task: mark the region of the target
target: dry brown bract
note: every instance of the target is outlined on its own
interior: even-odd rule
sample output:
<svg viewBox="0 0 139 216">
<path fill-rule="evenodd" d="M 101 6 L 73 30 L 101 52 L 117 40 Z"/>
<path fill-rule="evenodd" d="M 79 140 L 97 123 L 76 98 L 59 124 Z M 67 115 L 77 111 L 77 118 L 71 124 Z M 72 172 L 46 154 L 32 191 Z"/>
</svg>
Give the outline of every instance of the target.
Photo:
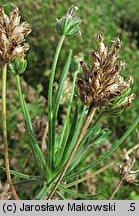
<svg viewBox="0 0 139 216">
<path fill-rule="evenodd" d="M 133 171 L 132 169 L 135 162 L 135 159 L 131 159 L 128 154 L 126 149 L 123 149 L 123 158 L 124 162 L 121 166 L 120 164 L 120 171 L 121 179 L 123 176 L 124 180 L 125 181 L 129 183 L 136 183 L 139 181 L 136 178 L 136 176 L 139 171 L 139 170 Z"/>
<path fill-rule="evenodd" d="M 24 36 L 29 34 L 31 31 L 30 25 L 26 22 L 24 22 L 21 24 L 20 25 L 20 20 L 19 11 L 17 7 L 13 5 L 13 9 L 9 17 L 5 14 L 4 9 L 3 7 L 0 7 L 0 62 L 8 63 L 16 57 L 22 54 L 29 49 L 29 45 L 25 43 L 25 44 L 22 45 L 22 44 L 25 40 Z"/>
<path fill-rule="evenodd" d="M 118 58 L 117 54 L 120 48 L 120 41 L 118 37 L 113 43 L 113 45 L 109 52 L 108 53 L 107 49 L 104 44 L 104 38 L 102 34 L 98 34 L 98 46 L 97 50 L 92 53 L 92 57 L 93 63 L 91 68 L 89 68 L 84 62 L 80 62 L 84 73 L 80 76 L 77 82 L 79 90 L 81 100 L 84 104 L 88 106 L 92 105 L 96 107 L 98 106 L 102 106 L 109 105 L 111 102 L 115 97 L 116 96 L 120 96 L 122 91 L 129 86 L 130 86 L 133 81 L 132 77 L 129 77 L 127 81 L 124 81 L 123 77 L 120 74 L 121 68 L 122 70 L 125 66 L 125 62 L 123 61 L 118 62 L 120 63 L 116 63 Z M 128 98 L 128 103 L 126 103 L 126 106 L 130 106 L 133 99 L 131 95 Z"/>
</svg>

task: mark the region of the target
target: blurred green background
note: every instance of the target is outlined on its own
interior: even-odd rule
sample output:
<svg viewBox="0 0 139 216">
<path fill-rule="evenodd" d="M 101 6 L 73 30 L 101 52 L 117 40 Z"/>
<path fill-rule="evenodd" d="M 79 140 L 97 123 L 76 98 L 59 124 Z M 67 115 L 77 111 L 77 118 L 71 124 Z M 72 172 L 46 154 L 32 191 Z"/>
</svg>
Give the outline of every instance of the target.
<svg viewBox="0 0 139 216">
<path fill-rule="evenodd" d="M 27 55 L 28 61 L 28 65 L 26 73 L 23 76 L 22 86 L 24 87 L 23 91 L 27 96 L 27 100 L 32 118 L 33 120 L 36 116 L 47 112 L 46 106 L 47 102 L 47 93 L 50 71 L 57 42 L 59 37 L 57 34 L 55 26 L 56 22 L 56 18 L 61 18 L 72 4 L 79 6 L 78 15 L 81 19 L 81 36 L 77 36 L 73 38 L 66 39 L 63 49 L 60 56 L 56 78 L 58 79 L 65 61 L 69 49 L 73 48 L 73 55 L 78 55 L 83 53 L 84 57 L 88 64 L 91 64 L 90 52 L 96 47 L 96 37 L 99 32 L 103 32 L 105 36 L 105 43 L 109 48 L 112 42 L 118 36 L 121 40 L 122 47 L 119 54 L 121 59 L 125 60 L 127 64 L 126 68 L 123 72 L 123 76 L 126 77 L 130 75 L 133 76 L 134 80 L 133 92 L 135 92 L 137 97 L 130 109 L 123 112 L 122 116 L 105 118 L 102 123 L 102 127 L 107 127 L 111 132 L 108 141 L 112 146 L 113 141 L 121 137 L 123 133 L 127 130 L 130 125 L 138 115 L 138 110 L 139 106 L 138 102 L 139 82 L 139 24 L 139 0 L 135 1 L 131 0 L 78 0 L 78 2 L 73 0 L 63 1 L 65 0 L 26 0 L 6 1 L 2 0 L 0 4 L 15 3 L 20 9 L 22 19 L 27 21 L 31 26 L 32 30 L 31 34 L 27 37 L 27 41 L 30 45 L 30 49 Z M 28 165 L 24 170 L 22 166 L 29 150 L 27 145 L 28 140 L 23 130 L 21 112 L 17 98 L 17 94 L 15 87 L 14 79 L 9 76 L 8 85 L 8 95 L 10 99 L 8 103 L 8 124 L 11 162 L 11 167 L 21 172 L 30 173 L 28 174 L 35 173 L 34 164 L 28 162 Z M 85 183 L 78 186 L 81 192 L 85 191 L 92 192 L 90 188 L 94 187 L 93 189 L 97 192 L 102 192 L 101 199 L 108 199 L 119 178 L 117 169 L 113 168 L 96 177 L 94 181 Z M 124 184 L 114 198 L 119 199 L 139 199 L 139 191 L 138 187 L 133 185 Z M 28 197 L 33 197 L 33 192 L 39 190 L 39 186 L 34 185 L 30 190 L 30 185 L 27 185 L 19 188 L 20 196 L 28 199 Z M 120 148 L 126 147 L 127 149 L 133 145 L 139 142 L 138 127 L 129 137 L 127 141 Z M 102 145 L 97 148 L 92 158 L 93 162 L 99 153 L 100 154 L 106 150 Z M 119 148 L 109 161 L 121 158 L 121 151 Z M 5 181 L 5 176 L 1 175 L 1 180 Z M 71 71 L 70 77 L 74 71 L 71 66 L 70 73 Z M 3 165 L 3 159 L 0 159 L 0 165 Z M 138 158 L 137 160 L 137 168 L 139 165 Z M 1 158 L 4 156 L 0 152 Z M 12 120 L 16 118 L 16 122 Z M 103 162 L 100 166 L 104 166 Z"/>
</svg>

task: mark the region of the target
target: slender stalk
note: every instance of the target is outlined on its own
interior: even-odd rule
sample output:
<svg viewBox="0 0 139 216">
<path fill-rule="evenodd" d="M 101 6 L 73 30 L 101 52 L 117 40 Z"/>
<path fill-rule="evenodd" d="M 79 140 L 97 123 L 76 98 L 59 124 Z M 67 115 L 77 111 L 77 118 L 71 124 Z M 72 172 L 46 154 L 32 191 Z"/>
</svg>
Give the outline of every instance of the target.
<svg viewBox="0 0 139 216">
<path fill-rule="evenodd" d="M 131 154 L 132 152 L 138 148 L 139 148 L 139 143 L 130 148 L 127 152 L 127 154 Z"/>
<path fill-rule="evenodd" d="M 139 122 L 139 117 L 137 118 L 136 119 L 129 128 L 119 140 L 115 142 L 110 149 L 110 150 L 107 151 L 94 162 L 86 166 L 86 168 L 82 169 L 84 170 L 78 171 L 79 172 L 73 174 L 69 176 L 69 175 L 64 178 L 64 180 L 68 180 L 72 178 L 76 177 L 84 173 L 88 170 L 94 167 L 100 163 L 101 161 L 106 160 L 111 154 L 112 156 L 112 153 L 126 140 L 129 135 L 130 134 L 131 134 L 134 129 L 135 129 Z"/>
<path fill-rule="evenodd" d="M 7 65 L 5 62 L 2 66 L 2 112 L 3 128 L 3 134 L 4 146 L 5 158 L 5 162 L 7 178 L 8 182 L 10 186 L 11 191 L 13 196 L 16 200 L 19 200 L 19 198 L 14 187 L 14 185 L 13 185 L 11 176 L 10 171 L 10 165 L 9 160 L 8 147 L 7 134 L 7 130 L 6 113 L 6 85 L 7 69 Z"/>
<path fill-rule="evenodd" d="M 71 152 L 67 161 L 64 166 L 62 171 L 55 185 L 50 193 L 47 198 L 47 200 L 51 199 L 51 198 L 55 192 L 64 175 L 71 161 L 73 156 L 77 149 L 81 141 L 83 136 L 85 133 L 85 132 L 89 125 L 92 119 L 93 118 L 91 118 L 95 111 L 95 108 L 91 106 L 90 107 L 87 114 L 86 118 L 83 125 L 81 129 L 77 140 Z"/>
<path fill-rule="evenodd" d="M 112 200 L 115 195 L 120 187 L 123 181 L 125 176 L 123 176 L 118 183 L 116 187 L 111 196 L 109 200 Z"/>
<path fill-rule="evenodd" d="M 64 186 L 67 188 L 71 187 L 78 184 L 83 182 L 89 179 L 89 178 L 93 178 L 92 177 L 97 175 L 105 170 L 111 166 L 114 165 L 114 162 L 111 163 L 101 168 L 94 172 L 89 175 L 83 177 L 77 180 L 66 185 Z"/>
<path fill-rule="evenodd" d="M 53 113 L 53 102 L 52 98 L 53 94 L 53 87 L 55 74 L 56 68 L 58 61 L 58 59 L 60 52 L 62 46 L 65 38 L 65 35 L 62 35 L 57 46 L 57 47 L 54 58 L 52 68 L 49 84 L 48 101 L 48 120 L 49 124 L 48 129 L 48 135 L 49 143 L 48 141 L 49 163 L 49 167 L 51 171 L 52 169 L 53 154 L 54 150 L 53 142 L 52 131 L 52 127 L 53 123 L 52 125 Z"/>
</svg>

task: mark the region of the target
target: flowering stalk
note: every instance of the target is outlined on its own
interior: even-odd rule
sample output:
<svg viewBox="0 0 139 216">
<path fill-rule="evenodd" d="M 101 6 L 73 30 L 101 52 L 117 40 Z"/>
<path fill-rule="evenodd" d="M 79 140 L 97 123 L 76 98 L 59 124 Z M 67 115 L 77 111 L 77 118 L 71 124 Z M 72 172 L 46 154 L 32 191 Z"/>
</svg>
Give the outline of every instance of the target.
<svg viewBox="0 0 139 216">
<path fill-rule="evenodd" d="M 53 141 L 52 136 L 52 122 L 53 114 L 52 116 L 53 107 L 53 103 L 52 99 L 53 93 L 53 88 L 55 73 L 58 60 L 58 59 L 60 52 L 62 46 L 65 38 L 65 35 L 62 35 L 57 46 L 56 52 L 54 58 L 52 68 L 52 70 L 49 83 L 48 101 L 48 119 L 49 123 L 48 132 L 49 145 L 48 143 L 49 161 L 49 166 L 50 170 L 52 169 L 52 165 L 54 149 Z"/>
<path fill-rule="evenodd" d="M 94 176 L 98 175 L 99 174 L 111 166 L 113 166 L 115 162 L 111 162 L 111 163 L 101 168 L 94 172 L 93 172 L 89 175 L 88 175 L 76 180 L 73 182 L 66 184 L 66 186 L 64 187 L 69 188 L 83 182 L 93 177 Z"/>
<path fill-rule="evenodd" d="M 5 157 L 5 161 L 6 171 L 8 182 L 10 186 L 11 191 L 13 196 L 16 200 L 19 200 L 19 198 L 17 194 L 13 184 L 12 181 L 10 173 L 10 166 L 9 161 L 8 148 L 7 135 L 7 131 L 6 114 L 6 85 L 7 69 L 7 65 L 8 64 L 4 63 L 2 65 L 2 111 L 3 127 L 3 135 L 4 145 Z"/>
<path fill-rule="evenodd" d="M 62 171 L 55 185 L 50 193 L 47 198 L 47 200 L 51 199 L 51 198 L 55 192 L 64 175 L 74 155 L 82 139 L 82 138 L 86 131 L 92 119 L 92 115 L 94 114 L 95 110 L 96 109 L 92 106 L 90 106 L 85 120 L 83 125 L 81 129 L 77 140 L 71 152 L 67 161 L 64 166 Z"/>
<path fill-rule="evenodd" d="M 105 46 L 104 42 L 104 38 L 103 34 L 98 34 L 98 45 L 97 49 L 92 54 L 92 67 L 88 67 L 85 62 L 82 61 L 81 64 L 83 72 L 79 77 L 77 81 L 79 92 L 79 96 L 82 102 L 89 107 L 88 113 L 77 140 L 65 165 L 54 187 L 49 195 L 47 199 L 50 199 L 53 195 L 57 188 L 67 169 L 74 154 L 77 149 L 80 142 L 90 122 L 91 118 L 91 114 L 95 108 L 102 108 L 104 112 L 113 114 L 118 115 L 123 109 L 128 108 L 132 105 L 132 100 L 136 99 L 135 98 L 135 94 L 130 94 L 130 87 L 133 82 L 132 76 L 125 81 L 123 77 L 120 75 L 120 71 L 126 66 L 124 61 L 117 62 L 117 58 L 118 58 L 117 54 L 120 48 L 120 42 L 119 38 L 116 39 L 111 49 L 108 51 Z"/>
<path fill-rule="evenodd" d="M 116 187 L 111 196 L 109 200 L 112 200 L 115 195 L 120 187 L 124 180 L 124 175 L 119 181 Z"/>
<path fill-rule="evenodd" d="M 64 16 L 60 19 L 61 20 L 57 19 L 57 26 L 56 24 L 58 34 L 61 36 L 61 37 L 57 46 L 57 47 L 54 58 L 52 68 L 52 70 L 49 83 L 48 100 L 48 119 L 49 123 L 48 132 L 49 145 L 48 143 L 49 161 L 49 166 L 50 170 L 52 170 L 54 166 L 55 147 L 55 119 L 53 119 L 53 102 L 52 98 L 53 94 L 53 88 L 55 73 L 58 60 L 61 48 L 63 44 L 65 37 L 71 37 L 77 34 L 78 33 L 80 33 L 79 26 L 81 22 L 79 18 L 76 16 L 76 12 L 78 8 L 78 7 L 73 5 L 73 6 L 69 8 L 65 16 Z"/>
<path fill-rule="evenodd" d="M 3 126 L 4 147 L 5 151 L 5 160 L 7 177 L 12 193 L 15 199 L 19 199 L 18 195 L 17 195 L 14 187 L 12 181 L 10 174 L 10 169 L 8 153 L 7 133 L 6 116 L 6 83 L 7 65 L 18 56 L 24 56 L 24 52 L 28 50 L 30 45 L 23 43 L 25 40 L 24 36 L 30 33 L 31 29 L 28 23 L 26 22 L 22 22 L 24 23 L 20 24 L 20 20 L 19 11 L 18 9 L 14 4 L 11 12 L 9 17 L 4 11 L 4 7 L 0 7 L 0 61 L 2 65 L 2 106 Z"/>
</svg>

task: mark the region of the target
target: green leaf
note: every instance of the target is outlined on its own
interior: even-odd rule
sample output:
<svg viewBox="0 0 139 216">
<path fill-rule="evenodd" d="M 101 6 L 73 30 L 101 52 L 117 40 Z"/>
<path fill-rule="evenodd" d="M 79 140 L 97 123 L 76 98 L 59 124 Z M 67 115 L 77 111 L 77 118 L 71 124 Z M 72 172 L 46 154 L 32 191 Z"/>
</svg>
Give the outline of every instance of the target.
<svg viewBox="0 0 139 216">
<path fill-rule="evenodd" d="M 65 198 L 60 192 L 56 192 L 57 195 L 63 200 L 65 200 Z"/>
<path fill-rule="evenodd" d="M 83 156 L 89 148 L 89 147 L 97 145 L 105 141 L 104 140 L 104 139 L 108 133 L 108 130 L 106 129 L 102 129 L 97 127 L 96 129 L 94 128 L 96 130 L 93 130 L 91 135 L 87 141 L 88 142 L 83 143 L 85 144 L 79 148 L 75 154 L 68 169 L 67 173 L 74 169 L 80 162 L 82 160 Z"/>
<path fill-rule="evenodd" d="M 42 166 L 43 166 L 44 170 L 45 174 L 46 172 L 46 177 L 49 178 L 50 174 L 50 172 L 45 160 L 45 159 L 38 144 L 37 143 L 35 133 L 33 128 L 32 125 L 29 113 L 27 107 L 27 106 L 24 99 L 23 98 L 23 102 L 26 115 L 26 119 L 25 119 L 27 123 L 27 127 L 29 128 L 27 128 L 29 133 L 28 133 L 32 142 L 33 146 L 34 150 L 35 148 L 34 154 L 36 154 L 35 157 L 39 158 L 40 161 Z"/>
<path fill-rule="evenodd" d="M 83 147 L 76 153 L 75 154 L 72 160 L 70 165 L 69 166 L 67 170 L 67 173 L 74 169 L 78 164 L 81 160 L 88 147 L 87 145 Z"/>
<path fill-rule="evenodd" d="M 65 122 L 61 136 L 62 136 L 62 141 L 64 142 L 62 142 L 60 150 L 57 153 L 57 159 L 56 164 L 57 170 L 59 166 L 61 169 L 61 163 L 62 157 L 64 157 L 63 153 L 64 154 L 65 147 L 67 142 L 71 142 L 70 141 L 72 138 L 71 134 L 72 135 L 73 135 L 75 130 L 73 129 L 77 127 L 76 126 L 78 117 L 78 114 L 79 108 L 78 103 L 75 108 L 73 120 L 73 122 L 71 126 L 69 126 L 69 114 L 66 118 Z M 65 132 L 65 136 L 64 134 Z"/>
<path fill-rule="evenodd" d="M 77 197 L 78 198 L 80 198 L 84 200 L 86 199 L 91 200 L 93 200 L 100 195 L 100 193 L 98 194 L 93 194 L 95 195 L 89 194 L 83 194 L 75 192 L 61 185 L 60 185 L 57 187 L 61 190 L 62 190 L 67 193 L 71 195 L 73 195 Z"/>
<path fill-rule="evenodd" d="M 87 131 L 83 137 L 81 143 L 80 141 L 79 148 L 77 149 L 81 149 L 84 145 L 89 137 L 90 137 L 93 132 L 94 129 L 97 125 L 103 116 L 104 112 L 103 114 L 103 111 L 99 113 L 99 114 L 92 125 L 89 127 Z"/>
<path fill-rule="evenodd" d="M 34 180 L 43 181 L 43 179 L 37 176 L 32 176 L 21 173 L 13 170 L 10 170 L 10 174 L 18 177 L 21 178 L 28 180 Z M 4 167 L 0 167 L 0 171 L 6 172 L 6 168 Z"/>
<path fill-rule="evenodd" d="M 44 199 L 44 198 L 49 190 L 51 185 L 49 184 L 45 184 L 41 190 L 40 189 L 39 195 L 38 193 L 35 197 L 36 200 L 40 200 Z"/>
<path fill-rule="evenodd" d="M 56 98 L 54 102 L 53 116 L 52 123 L 53 121 L 52 126 L 52 140 L 53 146 L 52 150 L 53 158 L 53 165 L 55 162 L 55 151 L 56 153 L 55 144 L 55 131 L 57 116 L 60 103 L 60 96 L 61 98 L 63 88 L 65 81 L 66 80 L 70 65 L 72 53 L 72 50 L 70 50 L 68 57 L 63 70 L 61 76 L 59 84 L 59 87 L 57 91 Z"/>
<path fill-rule="evenodd" d="M 113 152 L 123 143 L 136 127 L 139 122 L 139 116 L 132 124 L 122 137 L 113 145 L 112 146 L 109 151 L 106 152 L 101 156 L 96 161 L 91 164 L 87 166 L 86 167 L 86 168 L 76 173 L 68 175 L 65 175 L 64 179 L 62 180 L 66 180 L 66 181 L 70 179 L 76 178 L 80 177 L 78 176 L 84 173 L 88 170 L 94 167 L 100 163 L 102 161 L 106 159 L 111 155 L 112 155 Z"/>
<path fill-rule="evenodd" d="M 80 132 L 81 127 L 85 116 L 86 106 L 83 106 L 83 108 L 80 115 L 80 113 L 78 113 L 77 125 L 76 123 L 75 125 L 73 120 L 73 122 L 66 144 L 62 159 L 61 164 L 62 167 L 65 163 L 68 157 L 72 150 L 74 145 L 75 145 L 77 139 Z"/>
<path fill-rule="evenodd" d="M 59 163 L 61 159 L 65 148 L 66 142 L 68 138 L 68 135 L 70 130 L 69 126 L 70 122 L 70 117 L 72 104 L 74 103 L 73 99 L 74 97 L 74 93 L 76 82 L 77 75 L 79 72 L 79 70 L 78 70 L 76 71 L 75 71 L 73 80 L 72 85 L 72 90 L 69 103 L 67 109 L 66 116 L 64 121 L 64 125 L 62 129 L 59 145 L 59 149 L 57 150 L 56 163 L 55 161 L 56 165 L 56 168 Z M 74 127 L 76 124 L 76 119 L 74 122 Z M 75 119 L 78 117 L 76 116 L 78 115 L 74 115 Z M 76 111 L 77 107 L 75 110 L 75 114 L 76 114 Z"/>
<path fill-rule="evenodd" d="M 45 159 L 38 144 L 37 143 L 35 134 L 34 130 L 32 126 L 31 120 L 26 103 L 23 97 L 21 89 L 20 80 L 18 73 L 16 76 L 16 80 L 18 91 L 20 102 L 24 118 L 25 124 L 28 134 L 31 146 L 32 152 L 34 157 L 39 171 L 41 176 L 43 175 L 49 179 L 50 175 L 50 172 L 45 160 Z"/>
</svg>

